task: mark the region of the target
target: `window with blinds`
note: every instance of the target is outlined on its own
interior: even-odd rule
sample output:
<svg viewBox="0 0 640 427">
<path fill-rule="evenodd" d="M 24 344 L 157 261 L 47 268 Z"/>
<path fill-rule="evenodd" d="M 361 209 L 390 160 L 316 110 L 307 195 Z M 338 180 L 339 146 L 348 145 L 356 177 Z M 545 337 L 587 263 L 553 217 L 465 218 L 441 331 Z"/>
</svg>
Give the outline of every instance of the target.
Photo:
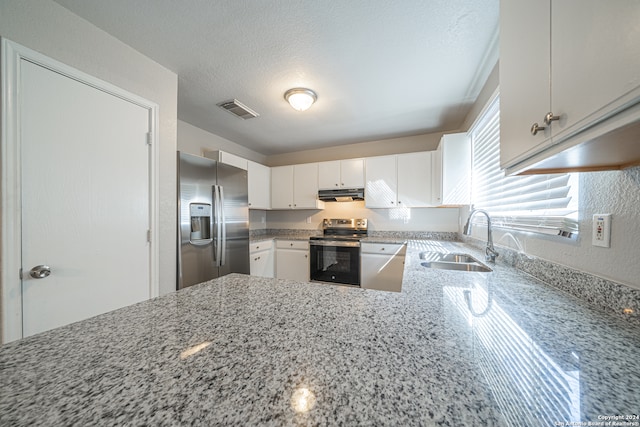
<svg viewBox="0 0 640 427">
<path fill-rule="evenodd" d="M 492 226 L 573 238 L 578 234 L 578 175 L 574 173 L 506 177 L 500 167 L 500 146 L 499 97 L 496 96 L 473 125 L 469 132 L 471 138 L 473 158 L 472 163 L 472 202 L 475 208 L 488 210 L 492 218 Z M 484 216 L 477 215 L 473 221 L 479 223 L 486 223 Z"/>
</svg>

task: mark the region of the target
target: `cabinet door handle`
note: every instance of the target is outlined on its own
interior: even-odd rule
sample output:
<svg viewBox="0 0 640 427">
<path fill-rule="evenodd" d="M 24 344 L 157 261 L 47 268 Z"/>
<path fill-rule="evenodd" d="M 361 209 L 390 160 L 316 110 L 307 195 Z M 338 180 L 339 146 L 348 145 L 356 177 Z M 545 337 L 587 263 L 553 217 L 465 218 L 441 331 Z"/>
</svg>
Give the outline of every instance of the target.
<svg viewBox="0 0 640 427">
<path fill-rule="evenodd" d="M 540 131 L 542 131 L 546 129 L 546 127 L 545 126 L 541 126 L 537 123 L 534 123 L 531 128 L 531 134 L 535 136 Z"/>
<path fill-rule="evenodd" d="M 544 123 L 548 125 L 550 125 L 552 121 L 558 121 L 560 118 L 560 116 L 554 116 L 552 112 L 548 112 L 545 117 L 544 119 Z"/>
</svg>

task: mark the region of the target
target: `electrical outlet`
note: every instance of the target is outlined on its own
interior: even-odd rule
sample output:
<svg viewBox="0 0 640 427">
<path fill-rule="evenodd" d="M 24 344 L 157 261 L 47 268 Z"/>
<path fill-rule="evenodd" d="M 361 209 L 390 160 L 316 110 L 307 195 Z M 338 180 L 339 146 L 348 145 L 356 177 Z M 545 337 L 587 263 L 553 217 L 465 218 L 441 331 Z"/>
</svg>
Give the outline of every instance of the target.
<svg viewBox="0 0 640 427">
<path fill-rule="evenodd" d="M 594 214 L 593 217 L 593 222 L 592 245 L 597 246 L 608 248 L 610 247 L 611 233 L 611 214 Z"/>
<path fill-rule="evenodd" d="M 308 217 L 306 217 L 306 222 L 307 224 L 311 224 L 312 217 L 310 216 Z"/>
</svg>

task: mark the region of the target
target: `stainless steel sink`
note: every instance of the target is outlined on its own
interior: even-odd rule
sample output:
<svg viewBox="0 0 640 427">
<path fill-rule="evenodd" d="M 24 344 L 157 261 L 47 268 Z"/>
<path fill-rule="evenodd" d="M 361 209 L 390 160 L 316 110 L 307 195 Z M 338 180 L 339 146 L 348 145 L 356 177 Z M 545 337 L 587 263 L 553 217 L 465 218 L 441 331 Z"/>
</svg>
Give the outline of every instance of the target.
<svg viewBox="0 0 640 427">
<path fill-rule="evenodd" d="M 429 252 L 420 252 L 420 259 L 425 260 L 421 265 L 428 268 L 476 272 L 492 272 L 490 268 L 483 264 L 473 257 L 467 254 L 455 253 Z"/>
</svg>

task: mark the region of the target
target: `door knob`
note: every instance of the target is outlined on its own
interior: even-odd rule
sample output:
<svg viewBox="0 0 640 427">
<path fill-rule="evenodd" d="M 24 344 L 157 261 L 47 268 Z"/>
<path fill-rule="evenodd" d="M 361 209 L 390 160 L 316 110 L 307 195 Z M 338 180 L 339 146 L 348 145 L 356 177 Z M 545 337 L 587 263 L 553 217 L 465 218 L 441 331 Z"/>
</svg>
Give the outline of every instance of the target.
<svg viewBox="0 0 640 427">
<path fill-rule="evenodd" d="M 32 268 L 29 273 L 31 277 L 36 279 L 40 279 L 48 277 L 51 273 L 50 267 L 46 265 L 39 265 L 37 266 Z"/>
</svg>

